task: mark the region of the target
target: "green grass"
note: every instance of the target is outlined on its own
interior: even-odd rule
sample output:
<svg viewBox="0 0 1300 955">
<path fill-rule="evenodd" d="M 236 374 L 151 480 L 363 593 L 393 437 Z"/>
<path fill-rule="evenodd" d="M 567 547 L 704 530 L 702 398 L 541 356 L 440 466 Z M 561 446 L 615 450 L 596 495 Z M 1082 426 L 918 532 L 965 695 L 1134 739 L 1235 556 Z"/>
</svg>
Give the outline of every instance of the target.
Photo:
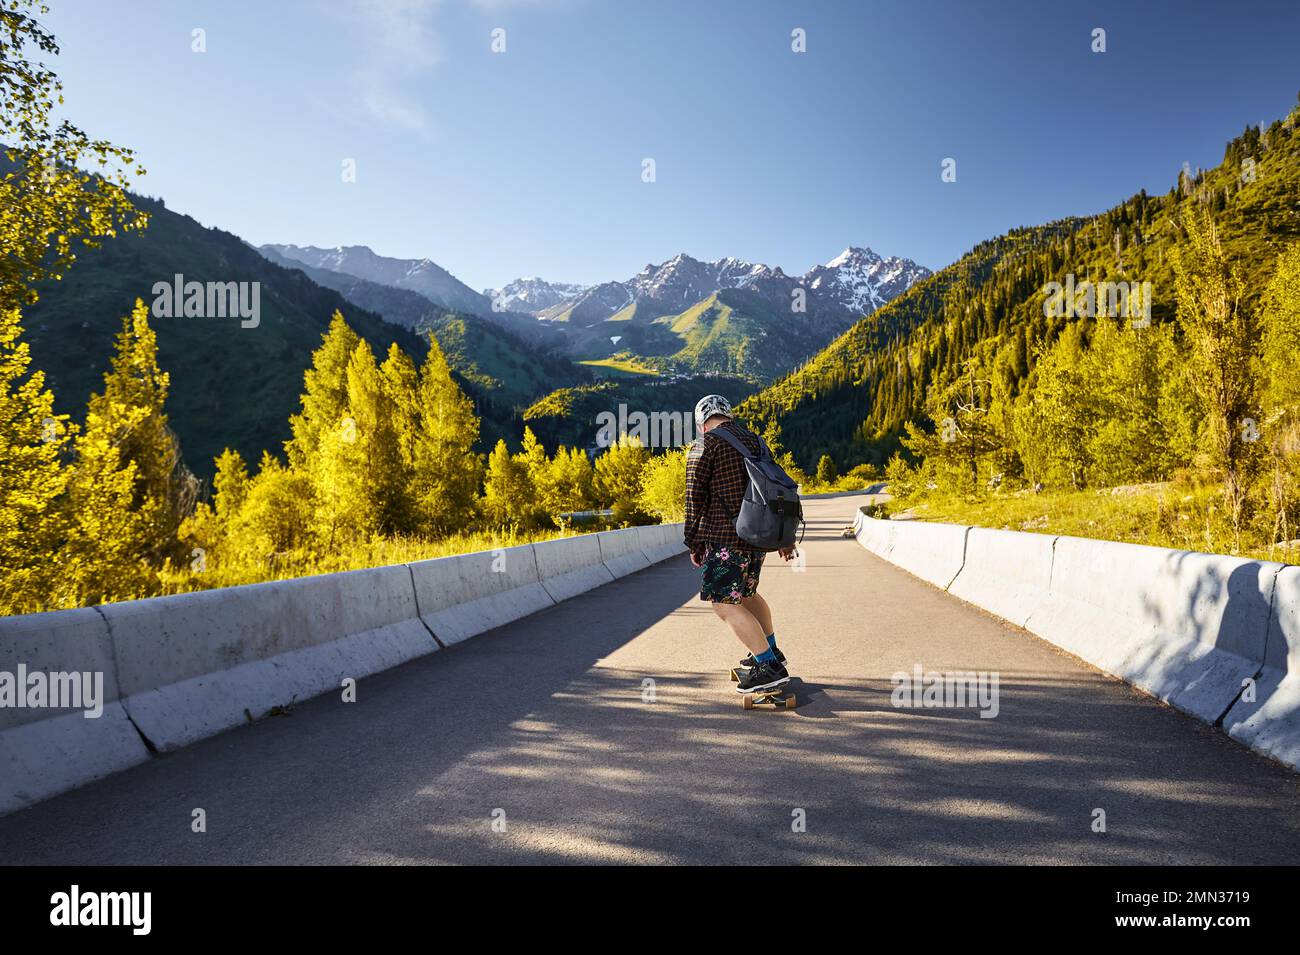
<svg viewBox="0 0 1300 955">
<path fill-rule="evenodd" d="M 638 361 L 635 356 L 627 355 L 622 355 L 603 359 L 582 360 L 579 364 L 597 369 L 613 377 L 631 377 L 658 376 L 658 371 Z"/>
<path fill-rule="evenodd" d="M 1104 489 L 1035 492 L 1023 490 L 991 495 L 972 502 L 945 496 L 927 495 L 909 501 L 891 500 L 883 505 L 889 516 L 907 513 L 920 520 L 1142 544 L 1210 553 L 1234 553 L 1234 535 L 1223 509 L 1221 492 L 1217 485 L 1187 486 L 1163 483 Z M 1255 529 L 1245 530 L 1239 556 L 1287 562 L 1300 561 L 1300 547 L 1272 544 Z"/>
<path fill-rule="evenodd" d="M 490 550 L 543 541 L 606 529 L 613 526 L 607 522 L 590 522 L 568 529 L 481 531 L 465 532 L 441 539 L 395 538 L 374 539 L 333 554 L 319 554 L 303 551 L 278 555 L 274 563 L 261 566 L 244 565 L 227 567 L 211 564 L 200 574 L 186 568 L 172 570 L 161 575 L 161 594 L 172 594 L 398 564 Z"/>
</svg>

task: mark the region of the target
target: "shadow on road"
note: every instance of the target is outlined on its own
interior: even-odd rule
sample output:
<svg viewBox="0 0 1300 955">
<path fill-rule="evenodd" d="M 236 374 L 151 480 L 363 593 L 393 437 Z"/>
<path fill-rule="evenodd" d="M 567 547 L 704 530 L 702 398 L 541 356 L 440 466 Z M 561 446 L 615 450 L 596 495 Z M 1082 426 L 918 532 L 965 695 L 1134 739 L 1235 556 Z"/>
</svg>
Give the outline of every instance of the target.
<svg viewBox="0 0 1300 955">
<path fill-rule="evenodd" d="M 1293 863 L 1300 858 L 1300 787 L 1295 778 L 1203 725 L 1096 673 L 1071 665 L 1049 672 L 1002 669 L 998 717 L 984 720 L 972 709 L 895 709 L 888 674 L 871 656 L 828 656 L 826 673 L 801 673 L 799 709 L 744 711 L 715 649 L 687 642 L 717 623 L 695 597 L 698 579 L 682 556 L 450 649 L 361 681 L 353 705 L 332 695 L 303 703 L 289 716 L 242 728 L 0 820 L 0 859 L 7 863 L 550 863 L 648 861 L 719 863 Z M 921 660 L 929 633 L 899 629 L 900 616 L 934 606 L 972 630 L 971 660 L 989 659 L 1003 640 L 1033 639 L 961 611 L 950 599 L 864 557 L 875 606 L 866 607 L 875 641 L 891 640 Z M 838 537 L 839 520 L 817 520 L 809 531 L 825 538 Z M 190 832 L 195 807 L 207 810 L 208 832 Z M 1093 831 L 1098 809 L 1105 812 L 1106 832 Z M 631 642 L 662 623 L 646 641 Z"/>
</svg>

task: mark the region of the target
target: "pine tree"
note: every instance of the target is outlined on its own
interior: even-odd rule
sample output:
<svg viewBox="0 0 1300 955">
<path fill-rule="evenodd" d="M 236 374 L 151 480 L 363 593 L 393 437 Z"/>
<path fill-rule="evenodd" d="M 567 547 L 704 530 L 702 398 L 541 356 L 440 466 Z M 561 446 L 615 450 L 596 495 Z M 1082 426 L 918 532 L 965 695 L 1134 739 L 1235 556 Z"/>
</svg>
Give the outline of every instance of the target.
<svg viewBox="0 0 1300 955">
<path fill-rule="evenodd" d="M 429 351 L 420 370 L 417 407 L 418 423 L 414 438 L 414 492 L 422 523 L 429 533 L 447 533 L 464 527 L 471 520 L 483 473 L 482 457 L 472 450 L 479 433 L 479 421 L 472 402 L 457 385 L 441 348 L 430 333 Z"/>
<path fill-rule="evenodd" d="M 356 474 L 357 501 L 360 511 L 366 515 L 368 533 L 390 536 L 409 528 L 414 510 L 410 490 L 411 469 L 402 453 L 402 443 L 409 430 L 400 419 L 401 409 L 414 401 L 414 395 L 394 394 L 394 389 L 414 385 L 414 366 L 402 360 L 400 351 L 395 344 L 386 359 L 387 375 L 378 368 L 368 343 L 362 342 L 354 353 L 347 370 L 349 411 L 356 424 L 356 440 L 351 446 Z"/>
<path fill-rule="evenodd" d="M 522 527 L 538 527 L 559 512 L 548 510 L 548 503 L 554 502 L 558 495 L 551 482 L 555 473 L 543 447 L 530 427 L 525 426 L 521 450 L 516 459 L 523 469 L 534 492 L 531 500 L 524 502 L 516 517 Z"/>
<path fill-rule="evenodd" d="M 301 471 L 287 467 L 268 452 L 264 452 L 257 474 L 249 481 L 237 511 L 229 516 L 224 556 L 254 570 L 253 580 L 278 576 L 281 566 L 293 566 L 297 555 L 314 553 L 322 546 L 314 533 L 315 503 L 311 479 Z"/>
<path fill-rule="evenodd" d="M 346 414 L 347 394 L 346 367 L 361 340 L 336 310 L 319 348 L 312 355 L 312 366 L 304 372 L 304 391 L 301 397 L 301 411 L 290 418 L 291 439 L 285 445 L 290 466 L 310 472 L 324 436 L 336 431 Z"/>
<path fill-rule="evenodd" d="M 143 515 L 150 540 L 143 556 L 152 563 L 161 564 L 164 559 L 176 556 L 176 529 L 192 508 L 197 494 L 197 482 L 183 465 L 178 440 L 170 428 L 165 408 L 171 377 L 158 366 L 156 334 L 149 324 L 148 308 L 138 298 L 131 314 L 124 319 L 102 394 L 91 395 L 88 412 L 97 416 L 102 425 L 109 428 L 108 440 L 118 448 L 123 462 L 132 462 L 136 468 L 134 507 Z M 136 424 L 117 417 L 117 409 L 140 409 L 144 412 Z"/>
<path fill-rule="evenodd" d="M 53 558 L 67 535 L 66 514 L 58 504 L 70 477 L 62 462 L 73 430 L 66 416 L 53 415 L 53 394 L 45 388 L 43 373 L 30 370 L 29 346 L 21 340 L 20 316 L 16 309 L 0 310 L 0 614 L 34 613 L 57 605 L 55 594 L 60 567 Z"/>
<path fill-rule="evenodd" d="M 530 505 L 535 494 L 526 466 L 516 457 L 511 455 L 503 438 L 497 444 L 488 458 L 483 505 L 484 515 L 492 526 L 502 527 L 521 524 L 519 515 Z"/>
<path fill-rule="evenodd" d="M 178 441 L 169 428 L 165 407 L 170 377 L 157 365 L 157 345 L 145 305 L 138 299 L 132 313 L 124 319 L 109 372 L 104 375 L 104 391 L 90 397 L 85 425 L 75 442 L 76 453 L 69 498 L 74 523 L 67 551 L 70 562 L 69 581 L 82 601 L 118 600 L 152 593 L 158 570 L 184 554 L 178 538 L 178 527 L 194 506 L 198 484 L 181 463 Z"/>
<path fill-rule="evenodd" d="M 838 479 L 839 475 L 838 470 L 832 457 L 828 454 L 823 454 L 819 460 L 816 471 L 816 480 L 819 485 L 827 486 L 832 484 Z"/>
<path fill-rule="evenodd" d="M 419 404 L 419 373 L 412 359 L 394 342 L 380 368 L 381 386 L 384 399 L 391 407 L 391 415 L 399 457 L 404 467 L 413 472 L 415 459 L 415 450 L 420 425 Z M 410 472 L 407 480 L 414 477 Z"/>
<path fill-rule="evenodd" d="M 554 518 L 561 514 L 589 509 L 594 505 L 594 471 L 590 460 L 583 449 L 560 446 L 550 463 L 549 473 L 540 488 L 547 513 Z"/>
<path fill-rule="evenodd" d="M 650 456 L 649 452 L 636 438 L 622 434 L 618 441 L 597 458 L 594 466 L 596 494 L 601 503 L 613 510 L 614 521 L 621 523 L 629 523 L 646 516 L 640 505 L 640 475 Z"/>
<path fill-rule="evenodd" d="M 344 396 L 338 426 L 316 434 L 316 451 L 307 460 L 306 472 L 313 486 L 315 505 L 314 532 L 329 553 L 359 541 L 366 540 L 381 530 L 382 501 L 377 491 L 376 477 L 383 435 L 383 414 L 379 407 L 379 374 L 368 342 L 359 340 L 344 370 Z"/>
<path fill-rule="evenodd" d="M 62 565 L 59 596 L 60 606 L 79 606 L 149 596 L 157 589 L 157 569 L 144 556 L 157 542 L 154 533 L 160 520 L 159 501 L 138 501 L 137 488 L 141 482 L 138 464 L 124 455 L 120 435 L 145 425 L 148 413 L 146 408 L 111 404 L 102 401 L 87 414 L 86 424 L 75 440 L 75 462 L 68 500 L 69 537 L 60 554 Z"/>
<path fill-rule="evenodd" d="M 215 460 L 212 503 L 203 502 L 198 504 L 193 513 L 182 522 L 177 535 L 191 550 L 191 568 L 198 572 L 206 572 L 214 562 L 237 563 L 240 556 L 228 545 L 233 526 L 248 495 L 251 482 L 245 462 L 238 452 L 227 448 Z"/>
</svg>

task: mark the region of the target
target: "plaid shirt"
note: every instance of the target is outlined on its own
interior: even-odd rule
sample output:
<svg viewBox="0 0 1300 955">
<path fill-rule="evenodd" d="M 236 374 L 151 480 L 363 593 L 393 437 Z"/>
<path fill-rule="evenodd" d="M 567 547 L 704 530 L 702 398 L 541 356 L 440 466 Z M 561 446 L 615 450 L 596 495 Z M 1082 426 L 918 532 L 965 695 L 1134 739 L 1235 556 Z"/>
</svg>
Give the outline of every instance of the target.
<svg viewBox="0 0 1300 955">
<path fill-rule="evenodd" d="M 711 431 L 700 436 L 693 442 L 687 458 L 684 543 L 693 552 L 700 555 L 709 544 L 748 551 L 756 550 L 738 538 L 734 525 L 749 481 L 743 459 L 738 451 Z M 738 437 L 755 454 L 761 446 L 757 436 L 734 420 L 729 420 L 719 425 Z"/>
</svg>

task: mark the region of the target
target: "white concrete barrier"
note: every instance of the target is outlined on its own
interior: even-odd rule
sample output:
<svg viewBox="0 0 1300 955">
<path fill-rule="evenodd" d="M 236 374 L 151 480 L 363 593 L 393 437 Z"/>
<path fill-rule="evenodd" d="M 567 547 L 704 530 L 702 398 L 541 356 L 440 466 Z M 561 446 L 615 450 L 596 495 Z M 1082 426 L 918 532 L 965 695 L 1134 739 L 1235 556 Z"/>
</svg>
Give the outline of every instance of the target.
<svg viewBox="0 0 1300 955">
<path fill-rule="evenodd" d="M 440 642 L 454 644 L 553 605 L 554 601 L 539 581 L 534 545 L 521 545 L 512 547 L 410 563 L 421 617 Z"/>
<path fill-rule="evenodd" d="M 81 710 L 0 706 L 0 814 L 149 759 L 149 746 L 167 752 L 265 715 L 279 707 L 342 688 L 345 678 L 358 679 L 437 650 L 436 638 L 449 645 L 520 618 L 684 551 L 681 524 L 619 530 L 420 562 L 147 599 L 78 610 L 0 618 L 0 674 L 69 672 L 101 674 L 103 715 L 87 720 Z"/>
<path fill-rule="evenodd" d="M 1213 723 L 1223 716 L 1242 688 L 1242 681 L 1255 675 L 1263 660 L 1273 583 L 1281 564 L 1114 542 L 1061 537 L 1056 539 L 1049 596 L 1030 616 L 1025 626 L 1051 642 L 1183 710 Z"/>
<path fill-rule="evenodd" d="M 122 707 L 107 624 L 98 611 L 89 608 L 0 618 L 0 712 L 0 815 L 150 759 L 150 753 Z M 51 707 L 54 702 L 81 702 L 81 706 Z M 34 695 L 42 683 L 47 691 L 40 696 Z M 89 697 L 79 694 L 89 686 Z"/>
<path fill-rule="evenodd" d="M 965 535 L 963 563 L 948 589 L 955 595 L 1015 623 L 1104 670 L 1205 721 L 1222 724 L 1233 737 L 1293 767 L 1300 768 L 1300 568 L 1254 560 L 1105 541 L 976 528 Z M 954 532 L 950 525 L 879 521 L 860 514 L 855 520 L 855 535 L 862 546 L 935 583 L 951 568 Z"/>
<path fill-rule="evenodd" d="M 127 713 L 146 738 L 160 751 L 175 749 L 269 713 L 274 709 L 340 687 L 344 678 L 360 678 L 436 650 L 436 644 L 416 616 L 414 594 L 407 566 L 397 565 L 104 605 L 118 664 L 120 690 Z"/>
<path fill-rule="evenodd" d="M 641 549 L 651 565 L 686 552 L 686 548 L 683 539 L 683 524 L 667 524 L 665 525 L 649 525 L 636 528 Z"/>
<path fill-rule="evenodd" d="M 855 537 L 864 548 L 877 556 L 888 559 L 894 543 L 894 528 L 905 523 L 871 518 L 859 510 L 855 525 Z"/>
<path fill-rule="evenodd" d="M 612 581 L 614 577 L 602 562 L 599 544 L 595 534 L 585 534 L 579 536 L 550 540 L 533 545 L 540 582 L 550 597 L 557 603 Z"/>
<path fill-rule="evenodd" d="M 966 538 L 964 564 L 948 588 L 950 593 L 1023 627 L 1031 615 L 1047 599 L 1052 575 L 1054 536 L 972 527 Z"/>
<path fill-rule="evenodd" d="M 233 587 L 103 605 L 117 655 L 123 703 L 138 729 L 160 751 L 173 750 L 261 716 L 278 707 L 341 687 L 344 677 L 361 678 L 438 649 L 417 616 L 410 571 L 400 565 Z"/>
<path fill-rule="evenodd" d="M 1300 769 L 1300 567 L 1287 566 L 1277 574 L 1262 669 L 1252 689 L 1236 702 L 1222 724 L 1234 738 L 1296 769 Z"/>
<path fill-rule="evenodd" d="M 596 536 L 599 544 L 602 560 L 606 567 L 615 578 L 619 578 L 649 566 L 651 562 L 640 548 L 639 528 L 631 527 L 622 529 L 599 532 Z"/>
<path fill-rule="evenodd" d="M 887 521 L 891 526 L 884 534 L 888 559 L 910 573 L 944 590 L 949 586 L 962 568 L 964 560 L 966 536 L 969 528 L 959 525 L 913 521 Z"/>
</svg>

